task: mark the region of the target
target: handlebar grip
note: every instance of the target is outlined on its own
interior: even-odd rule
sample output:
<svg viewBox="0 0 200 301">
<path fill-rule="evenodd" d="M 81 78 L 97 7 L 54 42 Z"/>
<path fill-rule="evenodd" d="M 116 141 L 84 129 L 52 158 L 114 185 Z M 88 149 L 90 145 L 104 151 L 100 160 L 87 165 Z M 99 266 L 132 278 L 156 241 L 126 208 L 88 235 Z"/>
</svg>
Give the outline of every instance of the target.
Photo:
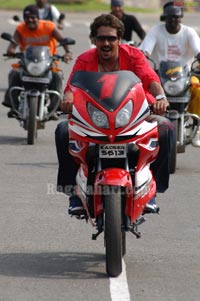
<svg viewBox="0 0 200 301">
<path fill-rule="evenodd" d="M 18 52 L 12 55 L 9 55 L 6 53 L 3 54 L 4 57 L 13 58 L 19 58 L 19 59 L 23 57 L 23 53 L 22 52 Z"/>
<path fill-rule="evenodd" d="M 53 60 L 65 61 L 63 60 L 64 56 L 65 55 L 53 55 L 52 59 L 53 57 Z"/>
</svg>

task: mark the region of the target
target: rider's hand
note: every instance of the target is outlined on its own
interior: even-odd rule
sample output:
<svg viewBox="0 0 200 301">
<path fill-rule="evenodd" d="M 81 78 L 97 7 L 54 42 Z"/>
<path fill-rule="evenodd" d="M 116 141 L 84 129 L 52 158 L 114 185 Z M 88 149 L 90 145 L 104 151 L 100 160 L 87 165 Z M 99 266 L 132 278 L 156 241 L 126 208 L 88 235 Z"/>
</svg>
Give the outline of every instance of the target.
<svg viewBox="0 0 200 301">
<path fill-rule="evenodd" d="M 57 25 L 58 29 L 63 30 L 64 26 L 61 24 L 59 24 Z"/>
<path fill-rule="evenodd" d="M 154 104 L 153 102 L 153 112 L 158 115 L 164 115 L 166 112 L 167 108 L 169 105 L 169 103 L 165 97 L 164 98 L 160 100 L 155 102 Z"/>
<path fill-rule="evenodd" d="M 8 55 L 6 56 L 14 56 L 15 54 L 15 49 L 11 48 L 9 49 L 8 49 L 6 54 Z"/>
<path fill-rule="evenodd" d="M 67 63 L 72 60 L 72 55 L 71 51 L 66 52 L 63 56 L 63 60 L 66 64 Z"/>
<path fill-rule="evenodd" d="M 61 110 L 65 113 L 70 113 L 72 112 L 73 102 L 73 94 L 69 91 L 67 92 L 66 92 L 63 98 L 63 102 L 61 104 Z"/>
</svg>

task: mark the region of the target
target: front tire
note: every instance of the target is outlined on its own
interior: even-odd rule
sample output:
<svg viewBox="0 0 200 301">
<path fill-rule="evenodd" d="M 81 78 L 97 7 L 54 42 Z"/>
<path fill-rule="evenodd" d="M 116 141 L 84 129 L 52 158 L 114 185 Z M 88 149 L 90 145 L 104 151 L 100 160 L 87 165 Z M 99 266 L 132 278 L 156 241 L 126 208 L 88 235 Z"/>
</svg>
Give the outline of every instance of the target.
<svg viewBox="0 0 200 301">
<path fill-rule="evenodd" d="M 30 97 L 29 100 L 29 110 L 28 125 L 28 129 L 27 142 L 29 145 L 33 145 L 37 136 L 37 119 L 36 121 L 37 114 L 38 98 L 36 97 Z"/>
<path fill-rule="evenodd" d="M 121 215 L 121 191 L 120 187 L 114 186 L 107 186 L 108 190 L 106 188 L 107 194 L 104 195 L 105 223 L 104 232 L 105 237 L 106 259 L 106 271 L 109 276 L 113 277 L 117 277 L 122 271 L 122 251 L 125 252 L 125 248 L 124 244 L 125 242 L 122 238 L 122 231 L 121 226 L 122 222 Z"/>
</svg>

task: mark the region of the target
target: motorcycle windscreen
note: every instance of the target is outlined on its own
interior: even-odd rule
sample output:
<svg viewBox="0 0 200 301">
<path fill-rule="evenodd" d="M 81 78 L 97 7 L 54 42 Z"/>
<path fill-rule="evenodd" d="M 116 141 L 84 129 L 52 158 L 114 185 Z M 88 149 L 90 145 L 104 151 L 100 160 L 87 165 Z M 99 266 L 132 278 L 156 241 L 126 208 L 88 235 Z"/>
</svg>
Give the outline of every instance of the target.
<svg viewBox="0 0 200 301">
<path fill-rule="evenodd" d="M 49 47 L 45 46 L 27 46 L 24 56 L 25 67 L 29 74 L 29 75 L 36 76 L 40 76 L 45 72 L 47 71 L 49 67 L 51 62 L 50 57 Z"/>
<path fill-rule="evenodd" d="M 182 66 L 180 61 L 173 61 L 167 60 L 169 61 L 161 61 L 160 63 L 159 74 L 161 78 L 168 79 L 168 78 L 173 79 L 177 79 L 181 78 L 186 77 L 189 71 L 187 67 L 188 66 Z"/>
<path fill-rule="evenodd" d="M 70 84 L 81 89 L 85 91 L 98 103 L 108 111 L 114 110 L 118 107 L 135 84 L 141 82 L 140 80 L 133 72 L 129 71 L 104 72 L 96 72 L 80 71 L 76 71 L 73 75 L 71 79 Z"/>
<path fill-rule="evenodd" d="M 25 59 L 31 61 L 36 62 L 40 62 L 46 60 L 48 60 L 50 56 L 50 51 L 48 46 L 29 46 L 31 45 L 27 46 L 24 55 Z"/>
</svg>

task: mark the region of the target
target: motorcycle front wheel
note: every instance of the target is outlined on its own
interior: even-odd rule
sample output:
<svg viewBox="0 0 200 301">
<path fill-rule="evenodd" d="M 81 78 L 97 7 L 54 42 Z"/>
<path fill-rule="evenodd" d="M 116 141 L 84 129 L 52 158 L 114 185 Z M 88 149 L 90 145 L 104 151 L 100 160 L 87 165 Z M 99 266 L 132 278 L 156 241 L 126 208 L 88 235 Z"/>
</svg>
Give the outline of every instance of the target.
<svg viewBox="0 0 200 301">
<path fill-rule="evenodd" d="M 27 130 L 28 130 L 27 138 L 27 142 L 29 145 L 33 145 L 34 144 L 37 137 L 37 119 L 36 121 L 37 114 L 38 98 L 36 97 L 30 97 L 29 100 L 29 113 L 28 122 L 28 126 Z"/>
<path fill-rule="evenodd" d="M 121 191 L 120 187 L 116 186 L 107 186 L 106 192 L 107 192 L 104 196 L 104 208 L 105 212 L 104 219 L 105 217 L 104 226 L 105 245 L 106 253 L 106 271 L 109 276 L 113 277 L 117 277 L 122 271 L 122 258 L 124 251 L 125 245 L 124 247 L 125 241 L 125 235 L 122 234 L 122 220 L 121 215 L 122 217 L 121 208 Z"/>
</svg>

